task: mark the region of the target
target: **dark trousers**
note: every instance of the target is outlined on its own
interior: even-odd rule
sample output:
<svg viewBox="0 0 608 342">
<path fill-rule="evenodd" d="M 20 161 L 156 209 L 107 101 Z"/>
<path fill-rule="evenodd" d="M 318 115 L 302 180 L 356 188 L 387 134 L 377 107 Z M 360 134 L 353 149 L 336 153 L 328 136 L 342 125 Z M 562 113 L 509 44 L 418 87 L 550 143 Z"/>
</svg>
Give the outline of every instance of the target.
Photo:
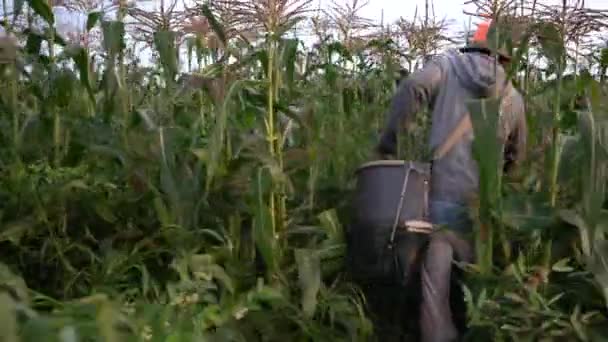
<svg viewBox="0 0 608 342">
<path fill-rule="evenodd" d="M 431 220 L 434 224 L 447 225 L 449 229 L 433 233 L 421 265 L 420 276 L 422 299 L 420 307 L 420 329 L 422 342 L 441 342 L 456 341 L 460 334 L 453 320 L 451 291 L 453 287 L 452 270 L 454 260 L 473 262 L 473 248 L 471 242 L 463 238 L 463 234 L 470 232 L 471 224 L 466 213 L 466 208 L 449 202 L 431 201 Z"/>
</svg>

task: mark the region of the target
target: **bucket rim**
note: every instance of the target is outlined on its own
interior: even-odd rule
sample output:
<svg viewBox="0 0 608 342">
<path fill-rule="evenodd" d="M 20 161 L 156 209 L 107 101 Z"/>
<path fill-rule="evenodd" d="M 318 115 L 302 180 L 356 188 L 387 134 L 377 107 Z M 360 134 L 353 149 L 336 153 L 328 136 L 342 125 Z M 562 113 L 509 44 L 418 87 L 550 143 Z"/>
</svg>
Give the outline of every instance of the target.
<svg viewBox="0 0 608 342">
<path fill-rule="evenodd" d="M 398 160 L 387 159 L 383 160 L 377 160 L 364 163 L 356 169 L 355 174 L 363 170 L 371 167 L 382 166 L 397 166 L 402 167 L 407 164 L 410 164 L 413 169 L 419 170 L 423 170 L 425 171 L 430 170 L 430 164 L 428 163 L 418 161 L 406 160 Z"/>
</svg>

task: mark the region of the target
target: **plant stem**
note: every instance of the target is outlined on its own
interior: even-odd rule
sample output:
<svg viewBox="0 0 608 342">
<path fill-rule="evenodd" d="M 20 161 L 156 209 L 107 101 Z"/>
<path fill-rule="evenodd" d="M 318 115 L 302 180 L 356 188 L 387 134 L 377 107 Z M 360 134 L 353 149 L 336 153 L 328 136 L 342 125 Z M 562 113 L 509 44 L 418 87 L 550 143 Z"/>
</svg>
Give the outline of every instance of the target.
<svg viewBox="0 0 608 342">
<path fill-rule="evenodd" d="M 57 108 L 53 107 L 52 109 L 53 117 L 53 131 L 54 153 L 54 164 L 56 167 L 59 166 L 61 159 L 61 135 L 62 131 L 61 126 L 61 119 L 59 111 Z M 52 72 L 56 72 L 55 65 L 54 43 L 55 39 L 54 30 L 54 25 L 49 24 L 49 38 L 48 42 L 49 52 L 49 63 L 52 67 Z M 51 6 L 50 1 L 48 6 Z"/>
<path fill-rule="evenodd" d="M 566 56 L 559 56 L 557 72 L 557 83 L 551 135 L 553 145 L 551 151 L 550 189 L 550 203 L 552 207 L 556 207 L 558 188 L 557 180 L 558 172 L 559 156 L 558 152 L 559 140 L 559 124 L 561 108 L 561 94 L 563 78 L 563 70 Z M 565 47 L 566 42 L 565 39 L 566 29 L 565 25 L 567 7 L 566 1 L 564 0 L 562 10 L 562 23 L 560 28 L 560 32 L 562 39 L 561 44 Z"/>
<path fill-rule="evenodd" d="M 130 99 L 131 93 L 127 91 L 126 84 L 127 79 L 126 74 L 126 70 L 124 64 L 124 50 L 121 48 L 118 53 L 118 63 L 119 73 L 118 71 L 119 78 L 118 82 L 120 85 L 120 94 L 119 98 L 120 104 L 120 109 L 123 115 L 123 142 L 126 148 L 129 146 L 128 137 L 128 131 L 130 119 Z M 126 16 L 127 6 L 127 0 L 119 0 L 119 7 L 117 15 L 117 20 L 123 22 Z"/>
<path fill-rule="evenodd" d="M 8 83 L 9 92 L 8 107 L 13 117 L 13 141 L 15 152 L 16 156 L 19 149 L 19 112 L 17 102 L 17 86 L 18 72 L 17 68 L 14 66 L 10 69 L 10 73 Z M 9 19 L 8 12 L 5 10 L 3 11 L 4 19 L 4 28 L 8 36 L 12 35 L 11 34 L 11 24 L 9 23 Z M 3 9 L 7 8 L 7 1 L 3 0 Z"/>
<path fill-rule="evenodd" d="M 277 157 L 275 146 L 276 137 L 274 103 L 275 99 L 274 88 L 274 70 L 275 50 L 274 37 L 269 37 L 268 58 L 268 72 L 267 76 L 268 82 L 268 97 L 267 120 L 266 124 L 267 130 L 267 138 L 269 145 L 269 151 L 272 158 Z M 271 212 L 272 232 L 275 237 L 277 230 L 276 191 L 273 182 L 273 189 L 270 194 L 269 203 Z"/>
</svg>

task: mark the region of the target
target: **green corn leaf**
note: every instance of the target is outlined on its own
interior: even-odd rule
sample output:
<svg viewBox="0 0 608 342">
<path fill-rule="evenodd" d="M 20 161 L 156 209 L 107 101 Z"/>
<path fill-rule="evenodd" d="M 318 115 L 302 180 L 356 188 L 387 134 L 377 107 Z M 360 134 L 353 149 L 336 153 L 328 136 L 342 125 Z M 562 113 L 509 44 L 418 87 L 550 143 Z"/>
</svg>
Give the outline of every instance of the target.
<svg viewBox="0 0 608 342">
<path fill-rule="evenodd" d="M 0 232 L 0 241 L 10 241 L 13 245 L 18 246 L 20 245 L 20 240 L 30 232 L 35 226 L 35 222 L 30 219 L 23 219 L 18 221 L 12 222 L 4 223 L 4 226 Z"/>
<path fill-rule="evenodd" d="M 300 249 L 294 250 L 298 272 L 299 282 L 301 293 L 301 304 L 304 314 L 308 317 L 312 317 L 315 312 L 317 304 L 317 296 L 321 286 L 321 271 L 319 255 L 315 251 Z"/>
<path fill-rule="evenodd" d="M 567 265 L 569 264 L 570 258 L 564 258 L 552 265 L 552 270 L 556 272 L 571 272 L 575 269 L 572 267 Z"/>
<path fill-rule="evenodd" d="M 4 291 L 0 292 L 0 341 L 7 342 L 19 342 L 17 318 L 15 310 L 14 302 L 10 295 Z"/>
<path fill-rule="evenodd" d="M 89 57 L 87 51 L 82 47 L 79 46 L 75 47 L 70 47 L 68 54 L 74 61 L 79 71 L 80 81 L 86 89 L 90 99 L 92 103 L 95 103 L 95 97 L 93 89 L 91 85 L 91 80 L 89 62 Z"/>
<path fill-rule="evenodd" d="M 336 242 L 343 242 L 343 228 L 340 223 L 337 213 L 336 209 L 331 209 L 322 212 L 318 215 L 321 225 L 325 230 L 328 236 L 328 239 L 335 243 Z"/>
<path fill-rule="evenodd" d="M 297 39 L 288 39 L 283 41 L 282 57 L 282 61 L 285 68 L 285 77 L 287 84 L 288 89 L 292 89 L 294 85 L 295 75 L 295 68 L 297 61 L 297 51 L 299 40 Z"/>
<path fill-rule="evenodd" d="M 600 49 L 600 67 L 607 68 L 608 68 L 608 47 L 607 47 Z"/>
<path fill-rule="evenodd" d="M 234 98 L 241 90 L 245 86 L 251 83 L 251 81 L 244 80 L 240 80 L 235 82 L 230 86 L 223 103 L 219 109 L 218 107 L 215 123 L 210 136 L 210 147 L 207 153 L 207 175 L 205 187 L 208 192 L 209 190 L 223 159 L 222 155 L 226 146 L 225 142 L 229 111 L 231 107 Z"/>
<path fill-rule="evenodd" d="M 125 33 L 124 23 L 119 21 L 102 21 L 103 40 L 103 44 L 105 52 L 112 58 L 116 57 L 124 47 L 124 43 Z"/>
<path fill-rule="evenodd" d="M 176 33 L 171 31 L 159 31 L 154 33 L 154 39 L 155 47 L 159 54 L 161 64 L 169 80 L 174 80 L 176 74 L 178 70 L 177 59 L 177 53 L 175 45 L 176 39 Z"/>
<path fill-rule="evenodd" d="M 76 88 L 77 78 L 71 71 L 63 69 L 65 70 L 53 70 L 51 74 L 51 84 L 50 95 L 54 103 L 61 107 L 65 107 L 69 105 L 75 93 L 77 93 L 77 86 Z"/>
<path fill-rule="evenodd" d="M 596 241 L 594 244 L 594 250 L 593 254 L 589 257 L 588 264 L 588 268 L 593 274 L 603 293 L 605 298 L 606 306 L 608 309 L 608 243 L 607 239 L 602 241 Z"/>
<path fill-rule="evenodd" d="M 268 177 L 265 173 L 263 168 L 259 168 L 254 179 L 255 208 L 254 221 L 254 238 L 256 246 L 263 259 L 269 275 L 273 275 L 277 268 L 276 252 L 276 238 L 273 230 L 272 217 L 271 212 L 264 197 L 267 193 L 268 181 Z"/>
<path fill-rule="evenodd" d="M 546 22 L 539 25 L 539 30 L 538 34 L 542 52 L 551 61 L 554 66 L 564 65 L 566 54 L 566 49 L 564 45 L 564 38 L 557 23 L 550 22 Z"/>
<path fill-rule="evenodd" d="M 473 154 L 479 166 L 480 201 L 483 205 L 480 209 L 484 222 L 488 222 L 490 211 L 495 208 L 500 192 L 500 183 L 502 160 L 502 147 L 499 141 L 496 137 L 498 130 L 500 110 L 500 101 L 493 99 L 481 100 L 470 101 L 466 104 L 470 114 L 474 132 L 473 149 Z"/>
<path fill-rule="evenodd" d="M 43 40 L 43 37 L 33 32 L 29 31 L 27 31 L 27 38 L 26 43 L 25 50 L 28 54 L 36 56 L 40 54 L 41 45 Z"/>
<path fill-rule="evenodd" d="M 77 332 L 74 326 L 68 325 L 70 326 L 65 326 L 60 330 L 59 334 L 59 338 L 61 342 L 79 342 Z"/>
<path fill-rule="evenodd" d="M 86 30 L 89 31 L 99 22 L 103 15 L 103 13 L 99 11 L 93 11 L 95 12 L 90 12 L 87 17 Z"/>
<path fill-rule="evenodd" d="M 53 26 L 55 22 L 54 21 L 54 15 L 51 8 L 49 4 L 46 0 L 28 0 L 29 6 L 33 9 L 35 13 L 42 17 L 49 25 Z"/>
<path fill-rule="evenodd" d="M 213 31 L 219 39 L 222 42 L 223 46 L 227 46 L 227 40 L 226 35 L 223 28 L 207 4 L 202 5 L 202 12 L 205 17 L 208 21 Z"/>
<path fill-rule="evenodd" d="M 108 203 L 103 202 L 99 202 L 94 204 L 94 208 L 97 215 L 98 215 L 104 220 L 107 222 L 114 223 L 117 219 L 112 210 L 113 209 L 106 204 Z"/>
<path fill-rule="evenodd" d="M 509 193 L 503 198 L 502 205 L 502 214 L 501 221 L 505 224 L 521 231 L 525 231 L 544 230 L 550 228 L 555 221 L 555 214 L 553 208 L 536 196 L 531 196 L 519 193 Z"/>
<path fill-rule="evenodd" d="M 14 0 L 13 3 L 13 21 L 15 21 L 19 16 L 22 12 L 24 3 L 25 3 L 25 0 Z"/>
</svg>

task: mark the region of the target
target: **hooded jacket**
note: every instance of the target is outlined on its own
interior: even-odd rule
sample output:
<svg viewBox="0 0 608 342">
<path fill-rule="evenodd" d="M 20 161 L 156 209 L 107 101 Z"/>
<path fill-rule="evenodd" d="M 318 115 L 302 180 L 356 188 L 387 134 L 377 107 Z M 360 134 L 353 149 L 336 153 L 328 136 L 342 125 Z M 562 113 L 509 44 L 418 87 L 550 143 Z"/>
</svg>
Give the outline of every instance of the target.
<svg viewBox="0 0 608 342">
<path fill-rule="evenodd" d="M 511 162 L 516 164 L 523 159 L 526 142 L 526 126 L 524 100 L 521 95 L 506 78 L 506 72 L 500 65 L 496 65 L 494 58 L 482 53 L 471 52 L 463 53 L 455 49 L 430 61 L 423 68 L 413 73 L 401 83 L 392 100 L 387 117 L 387 121 L 378 146 L 378 151 L 382 154 L 395 154 L 398 134 L 405 123 L 413 119 L 415 115 L 427 105 L 432 113 L 432 120 L 429 145 L 433 151 L 445 141 L 464 115 L 468 115 L 466 100 L 478 99 L 492 96 L 497 90 L 503 95 L 499 123 L 501 131 L 497 132 L 497 137 L 505 144 L 510 143 Z M 433 161 L 430 195 L 432 200 L 453 202 L 466 205 L 478 192 L 479 177 L 477 163 L 472 154 L 473 131 L 467 133 L 440 159 Z"/>
</svg>

